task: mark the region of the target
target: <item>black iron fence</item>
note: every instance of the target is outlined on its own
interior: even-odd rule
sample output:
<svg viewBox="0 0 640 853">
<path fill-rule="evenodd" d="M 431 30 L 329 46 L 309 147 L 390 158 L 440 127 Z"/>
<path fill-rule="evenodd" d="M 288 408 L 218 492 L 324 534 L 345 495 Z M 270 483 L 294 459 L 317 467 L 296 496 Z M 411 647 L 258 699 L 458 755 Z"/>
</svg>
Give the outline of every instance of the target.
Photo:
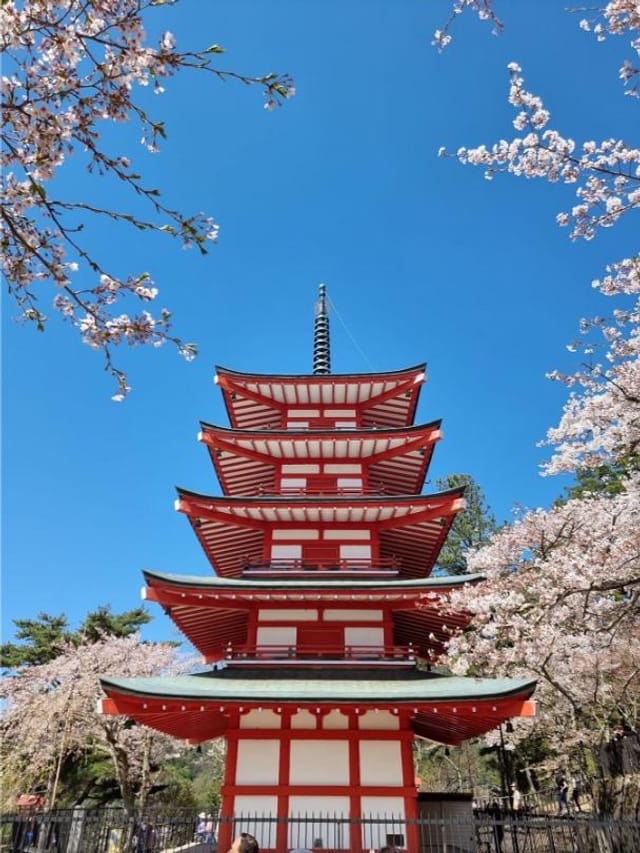
<svg viewBox="0 0 640 853">
<path fill-rule="evenodd" d="M 171 814 L 150 812 L 140 819 L 131 819 L 120 809 L 104 808 L 99 810 L 76 809 L 47 812 L 24 812 L 0 816 L 0 853 L 182 853 L 227 853 L 230 839 L 240 832 L 249 832 L 257 837 L 262 853 L 317 853 L 370 853 L 386 846 L 403 853 L 638 853 L 640 849 L 640 821 L 624 821 L 583 813 L 554 816 L 544 813 L 515 814 L 494 809 L 475 808 L 447 817 L 423 817 L 408 821 L 388 814 L 351 819 L 329 814 L 308 814 L 287 819 L 249 813 L 220 820 L 217 816 L 178 812 Z"/>
</svg>

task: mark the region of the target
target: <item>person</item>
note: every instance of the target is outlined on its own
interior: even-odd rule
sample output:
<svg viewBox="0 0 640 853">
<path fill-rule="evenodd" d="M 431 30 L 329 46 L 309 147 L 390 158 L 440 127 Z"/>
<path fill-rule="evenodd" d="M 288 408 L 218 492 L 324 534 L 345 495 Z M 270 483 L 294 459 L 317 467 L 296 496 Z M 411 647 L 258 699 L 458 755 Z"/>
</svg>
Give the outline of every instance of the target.
<svg viewBox="0 0 640 853">
<path fill-rule="evenodd" d="M 248 833 L 241 833 L 233 842 L 231 847 L 227 853 L 259 853 L 259 846 L 255 837 Z"/>
<path fill-rule="evenodd" d="M 502 848 L 504 836 L 504 828 L 502 808 L 497 800 L 493 799 L 485 808 L 485 812 L 492 822 L 492 825 L 496 849 L 498 853 L 502 853 Z"/>
<path fill-rule="evenodd" d="M 580 800 L 582 793 L 581 780 L 577 775 L 573 780 L 573 784 L 571 798 L 573 804 L 578 812 L 582 812 Z"/>
<path fill-rule="evenodd" d="M 138 829 L 136 848 L 136 853 L 150 853 L 156 849 L 156 840 L 157 838 L 155 828 L 152 821 L 147 818 L 143 818 Z"/>
<path fill-rule="evenodd" d="M 198 815 L 198 822 L 196 826 L 194 838 L 195 841 L 204 842 L 205 838 L 206 824 L 206 814 L 203 812 Z"/>
<path fill-rule="evenodd" d="M 558 814 L 561 814 L 563 810 L 567 813 L 569 812 L 567 797 L 568 791 L 568 784 L 563 774 L 559 774 L 556 780 L 556 794 L 558 806 Z"/>
<path fill-rule="evenodd" d="M 207 814 L 206 819 L 204 825 L 204 831 L 203 835 L 205 843 L 209 844 L 213 843 L 215 839 L 214 828 L 214 820 L 212 814 Z"/>
<path fill-rule="evenodd" d="M 524 805 L 524 799 L 522 794 L 518 788 L 515 782 L 511 784 L 511 800 L 512 808 L 513 812 L 518 813 L 523 809 Z"/>
</svg>

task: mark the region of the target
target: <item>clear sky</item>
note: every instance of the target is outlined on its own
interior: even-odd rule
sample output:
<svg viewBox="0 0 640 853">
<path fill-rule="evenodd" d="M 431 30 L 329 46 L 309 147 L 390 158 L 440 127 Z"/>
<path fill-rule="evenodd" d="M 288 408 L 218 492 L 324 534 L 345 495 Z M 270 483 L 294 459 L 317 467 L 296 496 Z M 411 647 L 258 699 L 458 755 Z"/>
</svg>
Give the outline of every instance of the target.
<svg viewBox="0 0 640 853">
<path fill-rule="evenodd" d="M 45 335 L 13 322 L 14 309 L 5 298 L 3 313 L 3 633 L 11 636 L 11 619 L 64 611 L 75 626 L 89 609 L 109 602 L 117 612 L 138 605 L 142 568 L 181 573 L 211 572 L 185 517 L 173 511 L 174 485 L 216 494 L 217 485 L 205 448 L 196 441 L 199 420 L 226 424 L 221 398 L 212 381 L 214 363 L 246 371 L 304 373 L 311 369 L 313 307 L 322 280 L 340 316 L 332 314 L 332 364 L 334 373 L 398 369 L 426 360 L 430 376 L 421 396 L 418 420 L 444 419 L 445 438 L 436 451 L 431 477 L 467 471 L 481 483 L 498 518 L 507 519 L 515 505 L 547 506 L 564 484 L 538 476 L 546 452 L 535 445 L 559 418 L 565 391 L 544 378 L 551 368 L 570 369 L 576 357 L 566 351 L 581 316 L 605 312 L 609 306 L 589 286 L 607 263 L 630 254 L 631 224 L 623 223 L 590 243 L 573 244 L 554 216 L 574 204 L 572 189 L 504 177 L 487 183 L 479 171 L 436 156 L 440 145 L 454 149 L 511 137 L 514 112 L 507 104 L 509 60 L 520 62 L 529 89 L 542 96 L 558 130 L 579 140 L 630 135 L 637 125 L 636 104 L 624 96 L 616 71 L 630 50 L 622 39 L 599 44 L 557 0 L 522 0 L 500 4 L 507 29 L 497 38 L 471 14 L 457 22 L 452 46 L 441 56 L 430 45 L 432 32 L 447 18 L 448 2 L 429 0 L 221 0 L 214 2 L 187 1 L 154 11 L 150 29 L 174 31 L 180 48 L 224 44 L 220 66 L 252 74 L 290 72 L 298 93 L 284 108 L 266 112 L 259 91 L 196 76 L 170 81 L 150 106 L 166 123 L 169 136 L 158 155 L 145 154 L 132 127 L 108 131 L 111 145 L 130 155 L 148 183 L 163 186 L 167 203 L 185 210 L 206 210 L 220 223 L 220 242 L 205 259 L 166 240 L 104 225 L 86 237 L 122 273 L 147 269 L 160 287 L 159 303 L 174 311 L 176 333 L 199 344 L 200 357 L 189 365 L 169 348 L 121 353 L 134 392 L 125 403 L 116 404 L 99 355 L 82 345 L 72 331 L 53 318 Z M 73 167 L 61 188 L 68 196 L 126 206 L 118 187 L 87 178 Z M 156 612 L 149 638 L 177 638 L 170 620 Z"/>
</svg>

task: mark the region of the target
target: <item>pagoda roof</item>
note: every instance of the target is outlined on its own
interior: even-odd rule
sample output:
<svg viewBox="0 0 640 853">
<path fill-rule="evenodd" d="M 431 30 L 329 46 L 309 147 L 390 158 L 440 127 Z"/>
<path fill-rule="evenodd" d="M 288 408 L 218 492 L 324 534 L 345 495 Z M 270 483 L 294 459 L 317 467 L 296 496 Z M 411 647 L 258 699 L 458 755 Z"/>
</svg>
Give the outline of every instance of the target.
<svg viewBox="0 0 640 853">
<path fill-rule="evenodd" d="M 143 598 L 160 603 L 177 627 L 209 663 L 224 658 L 229 644 L 237 648 L 247 643 L 248 615 L 252 609 L 271 606 L 298 609 L 332 605 L 363 609 L 388 607 L 392 609 L 397 645 L 411 646 L 419 657 L 433 659 L 440 654 L 452 631 L 466 626 L 470 618 L 468 614 L 454 613 L 441 614 L 438 604 L 447 593 L 468 583 L 475 584 L 484 578 L 480 574 L 392 581 L 356 580 L 321 580 L 312 576 L 305 580 L 251 580 L 177 575 L 144 571 L 146 586 Z"/>
<path fill-rule="evenodd" d="M 265 534 L 275 528 L 308 530 L 327 525 L 335 531 L 357 529 L 374 529 L 379 539 L 381 558 L 394 557 L 402 563 L 398 574 L 403 577 L 424 577 L 430 573 L 456 514 L 464 508 L 464 486 L 430 495 L 327 497 L 274 497 L 242 498 L 209 496 L 178 489 L 177 509 L 187 515 L 206 554 L 219 575 L 239 578 L 247 562 L 260 563 L 264 558 Z"/>
<path fill-rule="evenodd" d="M 296 430 L 238 430 L 228 429 L 201 422 L 200 440 L 207 445 L 224 493 L 233 496 L 275 493 L 277 468 L 283 464 L 305 465 L 311 463 L 350 464 L 362 462 L 367 466 L 369 484 L 375 491 L 399 494 L 417 494 L 421 491 L 436 441 L 441 438 L 441 419 L 420 426 L 359 430 L 352 429 Z"/>
<path fill-rule="evenodd" d="M 398 371 L 355 374 L 276 375 L 238 372 L 216 365 L 216 382 L 221 388 L 231 425 L 239 429 L 273 429 L 286 427 L 287 411 L 293 407 L 332 407 L 359 410 L 361 426 L 400 427 L 413 423 L 421 385 L 425 378 L 425 363 Z"/>
<path fill-rule="evenodd" d="M 536 680 L 484 679 L 445 676 L 414 670 L 409 672 L 341 671 L 339 679 L 327 671 L 307 670 L 287 671 L 285 677 L 274 677 L 273 672 L 238 670 L 228 668 L 201 674 L 161 678 L 101 678 L 101 685 L 108 697 L 100 706 L 103 713 L 124 714 L 152 728 L 197 742 L 223 736 L 229 723 L 228 713 L 232 710 L 248 711 L 253 708 L 280 710 L 287 706 L 303 707 L 307 705 L 321 709 L 362 707 L 363 711 L 377 708 L 410 713 L 412 729 L 419 736 L 454 745 L 491 730 L 510 717 L 531 714 L 533 710 L 528 700 L 535 688 Z"/>
<path fill-rule="evenodd" d="M 428 595 L 430 591 L 443 591 L 462 586 L 466 583 L 477 583 L 485 578 L 481 573 L 442 576 L 414 579 L 375 580 L 369 579 L 354 579 L 351 575 L 347 580 L 333 577 L 319 579 L 312 574 L 306 579 L 257 579 L 231 578 L 212 576 L 180 575 L 149 570 L 144 570 L 143 574 L 149 585 L 209 590 L 216 594 L 230 593 L 239 596 L 246 594 L 251 595 L 268 594 L 272 591 L 321 593 L 336 591 L 344 591 L 355 594 L 359 591 L 378 592 L 392 598 L 395 593 L 416 592 Z"/>
</svg>

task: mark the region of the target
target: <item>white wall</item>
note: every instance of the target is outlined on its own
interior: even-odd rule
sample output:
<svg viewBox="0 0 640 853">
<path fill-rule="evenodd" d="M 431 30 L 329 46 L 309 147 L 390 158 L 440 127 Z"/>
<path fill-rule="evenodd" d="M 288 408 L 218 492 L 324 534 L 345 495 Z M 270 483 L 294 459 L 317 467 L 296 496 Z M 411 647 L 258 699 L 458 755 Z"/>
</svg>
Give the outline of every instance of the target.
<svg viewBox="0 0 640 853">
<path fill-rule="evenodd" d="M 348 623 L 368 621 L 366 622 L 382 621 L 383 617 L 383 610 L 359 610 L 337 609 L 332 608 L 324 610 L 324 621 L 343 621 Z"/>
<path fill-rule="evenodd" d="M 306 710 L 301 710 L 292 716 L 291 721 L 291 728 L 296 729 L 313 730 L 317 728 L 317 716 Z"/>
<path fill-rule="evenodd" d="M 344 730 L 349 728 L 349 718 L 344 714 L 337 710 L 333 710 L 322 718 L 322 728 L 326 730 Z"/>
<path fill-rule="evenodd" d="M 401 752 L 401 746 L 399 742 L 389 741 L 370 741 L 366 740 L 359 742 L 361 785 L 402 785 L 403 780 Z"/>
<path fill-rule="evenodd" d="M 256 709 L 240 716 L 240 729 L 279 729 L 281 726 L 281 716 L 270 710 L 260 710 Z"/>
<path fill-rule="evenodd" d="M 238 753 L 235 783 L 239 785 L 248 784 L 278 784 L 280 744 L 277 740 L 243 740 L 238 741 Z"/>
<path fill-rule="evenodd" d="M 404 821 L 405 812 L 404 799 L 400 797 L 386 797 L 362 796 L 361 801 L 361 813 L 364 817 L 381 818 L 386 822 L 378 824 L 363 824 L 361 831 L 362 835 L 361 844 L 364 849 L 378 849 L 386 844 L 388 835 L 400 834 L 404 836 L 404 844 L 406 850 L 406 831 Z M 388 818 L 397 818 L 396 822 Z"/>
<path fill-rule="evenodd" d="M 294 621 L 298 622 L 305 621 L 314 621 L 318 620 L 318 611 L 314 609 L 296 610 L 290 609 L 273 608 L 275 609 L 260 609 L 258 613 L 258 622 L 275 621 Z"/>
<path fill-rule="evenodd" d="M 292 740 L 290 758 L 290 785 L 303 784 L 326 785 L 332 784 L 349 785 L 349 758 L 347 741 L 325 740 Z"/>
<path fill-rule="evenodd" d="M 271 560 L 284 560 L 301 559 L 302 553 L 302 546 L 299 544 L 272 544 L 271 549 Z"/>
<path fill-rule="evenodd" d="M 290 826 L 289 847 L 304 846 L 310 848 L 316 838 L 321 838 L 324 848 L 350 849 L 349 827 L 348 823 L 335 825 L 329 821 L 319 820 L 318 824 L 314 825 L 312 821 L 299 829 L 294 825 Z M 349 817 L 349 797 L 325 796 L 296 796 L 289 797 L 289 813 L 291 817 L 307 815 Z M 304 836 L 299 835 L 301 831 L 305 832 Z"/>
<path fill-rule="evenodd" d="M 371 544 L 364 545 L 342 544 L 340 546 L 340 557 L 343 559 L 371 559 Z"/>
<path fill-rule="evenodd" d="M 384 644 L 384 635 L 383 628 L 377 628 L 371 627 L 367 628 L 357 627 L 345 627 L 345 645 L 362 646 L 372 646 L 381 649 Z"/>
<path fill-rule="evenodd" d="M 385 730 L 390 731 L 399 729 L 399 717 L 393 714 L 389 711 L 377 711 L 373 710 L 361 715 L 358 720 L 358 727 L 362 730 Z"/>
<path fill-rule="evenodd" d="M 297 629 L 293 626 L 288 627 L 280 626 L 278 627 L 274 626 L 272 627 L 258 627 L 257 632 L 257 646 L 296 646 L 296 635 Z"/>
<path fill-rule="evenodd" d="M 277 797 L 274 795 L 238 795 L 234 797 L 234 809 L 233 813 L 235 817 L 246 815 L 254 816 L 257 815 L 277 816 Z M 238 826 L 238 831 L 251 831 L 251 828 L 247 826 Z"/>
</svg>

